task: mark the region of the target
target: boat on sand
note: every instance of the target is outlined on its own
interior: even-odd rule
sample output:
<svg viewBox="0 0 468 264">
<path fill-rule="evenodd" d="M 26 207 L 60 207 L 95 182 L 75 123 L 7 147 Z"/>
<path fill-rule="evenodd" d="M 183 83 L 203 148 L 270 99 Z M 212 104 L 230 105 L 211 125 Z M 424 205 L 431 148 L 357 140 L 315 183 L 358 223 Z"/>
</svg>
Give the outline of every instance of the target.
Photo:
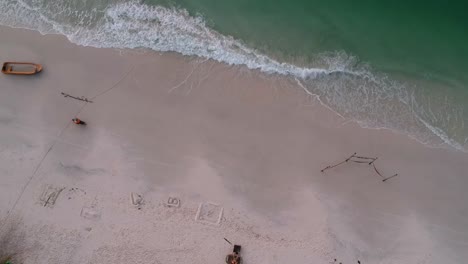
<svg viewBox="0 0 468 264">
<path fill-rule="evenodd" d="M 36 74 L 42 71 L 42 65 L 33 63 L 25 62 L 4 62 L 2 68 L 2 73 L 6 74 L 23 75 L 31 75 Z"/>
</svg>

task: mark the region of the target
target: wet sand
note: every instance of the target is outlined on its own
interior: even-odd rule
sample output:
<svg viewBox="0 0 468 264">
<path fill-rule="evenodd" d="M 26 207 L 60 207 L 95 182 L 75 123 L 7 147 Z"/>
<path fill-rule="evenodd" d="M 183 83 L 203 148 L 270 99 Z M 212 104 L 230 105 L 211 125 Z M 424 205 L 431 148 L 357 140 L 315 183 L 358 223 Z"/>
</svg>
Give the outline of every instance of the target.
<svg viewBox="0 0 468 264">
<path fill-rule="evenodd" d="M 435 263 L 463 263 L 467 259 L 468 233 L 468 155 L 455 151 L 429 148 L 405 136 L 385 130 L 364 129 L 339 117 L 306 93 L 292 80 L 201 59 L 185 57 L 176 54 L 80 47 L 70 43 L 64 37 L 52 35 L 42 36 L 36 32 L 0 27 L 2 61 L 31 61 L 43 64 L 43 72 L 34 76 L 0 76 L 0 228 L 1 254 L 15 254 L 16 263 L 220 263 L 233 248 L 223 238 L 241 245 L 244 263 L 331 263 L 335 258 L 344 263 Z M 324 167 L 344 160 L 353 153 L 377 158 L 375 165 L 384 176 L 399 175 L 385 182 L 368 164 L 345 164 L 321 173 Z M 88 126 L 77 126 L 70 121 L 74 116 L 84 120 Z"/>
</svg>

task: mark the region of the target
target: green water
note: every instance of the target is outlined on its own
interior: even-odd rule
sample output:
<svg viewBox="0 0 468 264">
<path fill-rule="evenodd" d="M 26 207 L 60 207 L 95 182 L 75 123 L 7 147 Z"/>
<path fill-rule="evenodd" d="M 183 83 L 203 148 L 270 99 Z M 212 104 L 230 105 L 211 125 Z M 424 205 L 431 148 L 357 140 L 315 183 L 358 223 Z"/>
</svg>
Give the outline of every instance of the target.
<svg viewBox="0 0 468 264">
<path fill-rule="evenodd" d="M 189 10 L 192 15 L 201 14 L 211 27 L 222 33 L 242 40 L 249 45 L 283 60 L 305 62 L 312 60 L 317 53 L 341 50 L 357 56 L 363 61 L 368 62 L 375 68 L 382 71 L 416 75 L 422 78 L 431 78 L 460 89 L 466 89 L 468 81 L 468 20 L 465 15 L 468 5 L 463 1 L 450 1 L 446 4 L 442 1 L 384 1 L 362 0 L 355 1 L 341 0 L 320 1 L 314 0 L 280 0 L 272 1 L 230 0 L 226 1 L 212 0 L 178 0 L 164 3 Z M 151 0 L 154 5 L 163 2 Z"/>
</svg>

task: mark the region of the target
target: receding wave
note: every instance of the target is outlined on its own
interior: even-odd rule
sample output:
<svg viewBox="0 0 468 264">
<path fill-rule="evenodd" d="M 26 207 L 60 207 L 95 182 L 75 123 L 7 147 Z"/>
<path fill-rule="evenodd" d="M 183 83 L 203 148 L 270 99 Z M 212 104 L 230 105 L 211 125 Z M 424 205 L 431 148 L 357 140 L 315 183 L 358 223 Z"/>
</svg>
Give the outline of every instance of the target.
<svg viewBox="0 0 468 264">
<path fill-rule="evenodd" d="M 451 146 L 459 150 L 466 151 L 468 137 L 464 127 L 464 114 L 462 108 L 453 106 L 448 102 L 441 107 L 432 108 L 424 103 L 428 100 L 425 95 L 417 94 L 412 87 L 396 81 L 381 73 L 377 73 L 354 57 L 343 52 L 337 52 L 318 55 L 314 63 L 317 67 L 301 67 L 288 63 L 282 63 L 256 51 L 256 50 L 229 36 L 222 35 L 208 27 L 202 17 L 190 16 L 186 10 L 159 6 L 150 6 L 136 2 L 123 2 L 110 4 L 92 0 L 76 1 L 57 0 L 52 2 L 44 0 L 3 0 L 0 4 L 0 23 L 12 27 L 19 27 L 37 30 L 44 34 L 63 34 L 71 41 L 80 45 L 107 48 L 146 48 L 158 51 L 172 51 L 186 55 L 202 57 L 233 65 L 244 65 L 251 69 L 257 69 L 267 73 L 284 75 L 296 79 L 307 92 L 318 96 L 323 103 L 344 117 L 355 120 L 362 126 L 373 128 L 386 128 L 410 135 L 422 142 L 435 146 Z M 458 132 L 451 134 L 451 129 Z"/>
</svg>

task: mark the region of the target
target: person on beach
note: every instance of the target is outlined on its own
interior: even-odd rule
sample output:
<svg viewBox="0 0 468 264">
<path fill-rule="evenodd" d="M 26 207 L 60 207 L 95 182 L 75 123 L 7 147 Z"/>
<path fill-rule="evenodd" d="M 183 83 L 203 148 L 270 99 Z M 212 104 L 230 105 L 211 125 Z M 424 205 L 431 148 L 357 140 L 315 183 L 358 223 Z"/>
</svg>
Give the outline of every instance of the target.
<svg viewBox="0 0 468 264">
<path fill-rule="evenodd" d="M 71 120 L 76 124 L 80 125 L 84 125 L 87 124 L 83 121 L 77 118 L 75 118 Z"/>
</svg>

